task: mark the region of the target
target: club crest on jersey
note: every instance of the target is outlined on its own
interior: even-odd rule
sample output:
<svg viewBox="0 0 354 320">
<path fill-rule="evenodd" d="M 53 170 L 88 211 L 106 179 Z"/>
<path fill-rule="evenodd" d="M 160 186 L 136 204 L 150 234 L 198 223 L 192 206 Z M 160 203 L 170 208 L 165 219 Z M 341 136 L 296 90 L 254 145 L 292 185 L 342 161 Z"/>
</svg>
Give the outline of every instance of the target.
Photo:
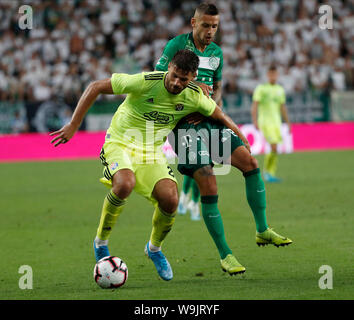
<svg viewBox="0 0 354 320">
<path fill-rule="evenodd" d="M 182 104 L 176 104 L 175 109 L 177 111 L 182 111 L 184 109 L 184 105 Z"/>
<path fill-rule="evenodd" d="M 209 64 L 211 68 L 215 70 L 217 69 L 219 65 L 219 61 L 217 57 L 213 56 L 212 55 L 209 59 Z"/>
<path fill-rule="evenodd" d="M 118 166 L 118 163 L 116 162 L 111 164 L 110 163 L 110 168 L 111 170 L 115 170 Z"/>
</svg>

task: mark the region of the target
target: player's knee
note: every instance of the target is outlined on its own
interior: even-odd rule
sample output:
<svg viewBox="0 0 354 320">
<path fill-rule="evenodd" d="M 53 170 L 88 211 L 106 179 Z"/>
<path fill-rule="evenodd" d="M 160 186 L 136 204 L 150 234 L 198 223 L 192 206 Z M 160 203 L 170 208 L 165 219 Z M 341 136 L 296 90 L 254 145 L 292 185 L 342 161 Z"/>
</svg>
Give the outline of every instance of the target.
<svg viewBox="0 0 354 320">
<path fill-rule="evenodd" d="M 201 196 L 216 195 L 217 193 L 217 185 L 216 180 L 213 169 L 211 166 L 206 166 L 197 170 L 193 176 L 198 185 L 200 192 Z"/>
<path fill-rule="evenodd" d="M 243 173 L 251 171 L 258 168 L 258 162 L 253 156 L 249 155 L 248 155 L 246 159 L 245 157 L 238 167 Z"/>
<path fill-rule="evenodd" d="M 251 155 L 250 164 L 251 170 L 257 169 L 259 167 L 257 159 L 252 156 Z"/>
<path fill-rule="evenodd" d="M 166 190 L 166 192 L 163 198 L 159 201 L 159 205 L 162 210 L 169 214 L 172 214 L 177 210 L 179 198 L 178 200 L 178 193 L 171 190 Z"/>
<path fill-rule="evenodd" d="M 126 198 L 130 195 L 133 190 L 135 186 L 135 179 L 132 177 L 130 177 L 123 180 L 121 180 L 118 182 L 113 181 L 112 191 L 113 191 L 115 195 L 121 199 L 125 199 Z"/>
<path fill-rule="evenodd" d="M 204 180 L 198 185 L 200 190 L 200 193 L 202 196 L 215 195 L 217 194 L 217 183 L 216 185 L 215 181 L 211 181 L 209 178 L 208 180 Z"/>
</svg>

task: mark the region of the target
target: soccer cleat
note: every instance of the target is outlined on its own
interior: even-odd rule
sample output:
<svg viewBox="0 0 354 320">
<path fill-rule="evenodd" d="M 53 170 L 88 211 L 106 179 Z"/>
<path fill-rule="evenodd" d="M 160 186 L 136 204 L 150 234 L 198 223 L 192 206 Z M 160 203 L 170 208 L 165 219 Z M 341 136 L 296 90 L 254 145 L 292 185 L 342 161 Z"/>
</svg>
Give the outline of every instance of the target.
<svg viewBox="0 0 354 320">
<path fill-rule="evenodd" d="M 187 211 L 187 209 L 182 202 L 181 200 L 178 205 L 178 209 L 177 210 L 179 215 L 185 215 Z"/>
<path fill-rule="evenodd" d="M 264 173 L 264 181 L 270 183 L 280 183 L 282 180 L 281 179 L 274 176 L 268 173 Z"/>
<path fill-rule="evenodd" d="M 107 256 L 110 256 L 109 249 L 108 251 L 108 246 L 104 245 L 98 246 L 97 245 L 94 239 L 93 243 L 94 251 L 96 262 L 97 262 L 103 258 Z"/>
<path fill-rule="evenodd" d="M 245 267 L 242 266 L 232 254 L 228 254 L 225 258 L 220 260 L 221 264 L 221 267 L 224 272 L 228 272 L 231 276 L 232 275 L 243 273 L 246 271 Z"/>
<path fill-rule="evenodd" d="M 189 200 L 187 195 L 186 195 L 182 192 L 180 196 L 179 202 L 177 210 L 178 214 L 183 215 L 185 215 L 187 211 L 187 206 L 188 200 Z"/>
<path fill-rule="evenodd" d="M 256 242 L 258 246 L 264 246 L 270 244 L 272 244 L 276 246 L 276 247 L 288 245 L 292 243 L 292 240 L 288 238 L 282 236 L 273 231 L 270 227 L 262 233 L 256 232 Z"/>
<path fill-rule="evenodd" d="M 163 280 L 168 281 L 172 279 L 173 278 L 173 274 L 172 269 L 167 259 L 161 251 L 153 252 L 152 253 L 149 249 L 149 241 L 146 246 L 144 251 L 145 253 L 153 262 L 159 275 Z"/>
<path fill-rule="evenodd" d="M 191 220 L 193 221 L 197 221 L 201 220 L 199 205 L 199 203 L 198 202 L 190 201 L 187 207 L 187 208 L 190 212 L 191 216 Z"/>
</svg>

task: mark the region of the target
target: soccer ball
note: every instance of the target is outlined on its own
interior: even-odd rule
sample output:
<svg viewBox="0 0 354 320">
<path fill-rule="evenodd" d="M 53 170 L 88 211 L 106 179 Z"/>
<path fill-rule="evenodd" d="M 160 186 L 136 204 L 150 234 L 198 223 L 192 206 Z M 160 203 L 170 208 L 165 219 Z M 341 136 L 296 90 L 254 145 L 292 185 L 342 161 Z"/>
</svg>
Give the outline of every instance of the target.
<svg viewBox="0 0 354 320">
<path fill-rule="evenodd" d="M 97 284 L 102 288 L 117 288 L 122 286 L 126 281 L 128 277 L 128 270 L 127 266 L 119 257 L 113 256 L 107 256 L 98 261 L 94 268 L 94 279 Z"/>
</svg>

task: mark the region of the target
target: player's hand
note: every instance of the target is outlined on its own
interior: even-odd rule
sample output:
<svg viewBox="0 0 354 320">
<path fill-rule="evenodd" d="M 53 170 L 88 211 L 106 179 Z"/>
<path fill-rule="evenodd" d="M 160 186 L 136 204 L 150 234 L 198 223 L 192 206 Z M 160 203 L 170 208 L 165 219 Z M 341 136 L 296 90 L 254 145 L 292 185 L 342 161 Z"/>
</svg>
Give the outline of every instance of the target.
<svg viewBox="0 0 354 320">
<path fill-rule="evenodd" d="M 245 141 L 244 142 L 246 148 L 249 152 L 251 155 L 251 148 L 249 143 L 247 140 Z"/>
<path fill-rule="evenodd" d="M 197 82 L 197 84 L 202 90 L 205 96 L 210 97 L 210 94 L 212 90 L 212 87 L 207 85 L 204 83 Z"/>
<path fill-rule="evenodd" d="M 56 136 L 55 138 L 51 140 L 52 145 L 54 142 L 54 148 L 60 144 L 64 144 L 68 142 L 73 136 L 77 130 L 78 128 L 71 123 L 68 123 L 60 129 L 54 132 L 50 133 L 50 136 Z"/>
<path fill-rule="evenodd" d="M 195 112 L 186 116 L 185 119 L 189 124 L 193 124 L 196 125 L 203 121 L 206 117 L 199 113 L 200 112 Z"/>
</svg>

